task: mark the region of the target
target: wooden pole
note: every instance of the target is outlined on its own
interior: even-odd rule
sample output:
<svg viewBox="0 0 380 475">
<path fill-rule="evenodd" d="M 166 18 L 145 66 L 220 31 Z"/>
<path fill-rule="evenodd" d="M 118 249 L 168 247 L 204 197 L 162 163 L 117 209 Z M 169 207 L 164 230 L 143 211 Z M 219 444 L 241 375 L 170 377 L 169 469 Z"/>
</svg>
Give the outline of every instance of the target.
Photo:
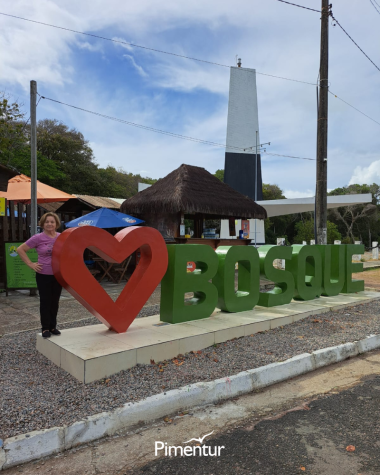
<svg viewBox="0 0 380 475">
<path fill-rule="evenodd" d="M 31 236 L 37 233 L 37 134 L 36 129 L 37 125 L 36 112 L 37 86 L 37 82 L 32 80 L 30 83 L 30 110 L 31 132 Z"/>
<path fill-rule="evenodd" d="M 318 116 L 317 141 L 317 157 L 315 211 L 317 244 L 327 244 L 327 154 L 328 132 L 328 69 L 329 23 L 330 9 L 329 0 L 322 0 L 321 36 L 320 55 L 320 86 Z"/>
</svg>

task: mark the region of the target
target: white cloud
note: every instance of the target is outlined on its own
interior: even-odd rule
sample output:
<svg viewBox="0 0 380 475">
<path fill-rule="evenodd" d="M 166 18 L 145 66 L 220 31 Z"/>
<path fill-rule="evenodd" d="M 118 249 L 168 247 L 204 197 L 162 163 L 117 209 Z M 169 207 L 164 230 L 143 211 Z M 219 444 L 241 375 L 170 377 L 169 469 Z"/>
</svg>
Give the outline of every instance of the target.
<svg viewBox="0 0 380 475">
<path fill-rule="evenodd" d="M 130 55 L 124 54 L 123 57 L 128 59 L 131 63 L 133 66 L 142 77 L 147 77 L 148 75 L 141 66 L 136 63 L 134 58 Z"/>
<path fill-rule="evenodd" d="M 355 184 L 361 184 L 359 185 L 365 184 L 380 183 L 380 160 L 372 162 L 369 166 L 365 167 L 360 166 L 356 167 L 350 180 L 348 185 Z"/>
<path fill-rule="evenodd" d="M 99 44 L 92 44 L 86 41 L 87 42 L 78 42 L 77 45 L 80 49 L 84 49 L 93 52 L 97 52 L 102 50 L 102 45 L 98 43 Z"/>
<path fill-rule="evenodd" d="M 28 105 L 29 80 L 37 79 L 40 93 L 84 108 L 156 128 L 221 143 L 225 142 L 229 77 L 229 69 L 183 59 L 125 45 L 113 45 L 109 42 L 10 18 L 0 16 L 0 49 L 2 57 L 0 72 L 0 89 L 13 93 Z M 214 0 L 189 2 L 146 0 L 131 2 L 96 0 L 41 0 L 37 2 L 3 0 L 1 9 L 11 14 L 123 41 L 129 40 L 145 46 L 233 66 L 237 52 L 242 59 L 244 67 L 254 67 L 260 72 L 315 82 L 319 66 L 320 15 L 277 2 Z M 180 140 L 129 127 L 42 100 L 38 108 L 38 118 L 55 117 L 80 130 L 93 145 L 96 158 L 103 167 L 109 163 L 135 173 L 143 169 L 152 177 L 161 177 L 183 163 L 202 166 L 213 172 L 224 165 L 224 150 Z M 316 124 L 315 87 L 264 76 L 257 76 L 261 141 L 272 143 L 267 152 L 315 158 Z M 328 187 L 332 189 L 353 182 L 379 180 L 378 168 L 380 141 L 379 126 L 330 95 L 329 121 Z M 379 91 L 376 70 L 338 27 L 330 29 L 330 79 L 332 91 L 379 121 Z M 263 182 L 279 184 L 287 197 L 302 197 L 315 194 L 315 162 L 262 155 Z M 369 2 L 360 6 L 361 21 L 357 21 L 356 0 L 335 0 L 333 11 L 340 22 L 370 56 L 376 58 L 376 45 L 380 40 L 379 20 Z M 121 77 L 119 69 L 136 68 L 141 77 L 121 85 L 115 80 Z M 121 60 L 126 52 L 128 61 Z"/>
</svg>

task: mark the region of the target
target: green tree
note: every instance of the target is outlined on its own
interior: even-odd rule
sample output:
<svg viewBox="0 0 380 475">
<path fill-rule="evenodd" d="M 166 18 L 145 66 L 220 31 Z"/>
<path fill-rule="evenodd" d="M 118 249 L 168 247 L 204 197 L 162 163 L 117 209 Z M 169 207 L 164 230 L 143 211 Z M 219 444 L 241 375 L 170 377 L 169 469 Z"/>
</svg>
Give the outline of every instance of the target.
<svg viewBox="0 0 380 475">
<path fill-rule="evenodd" d="M 4 93 L 0 93 L 0 162 L 5 165 L 10 164 L 14 156 L 16 150 L 27 142 L 23 120 L 25 115 L 20 109 L 18 102 L 10 102 L 8 97 L 6 97 Z"/>
<path fill-rule="evenodd" d="M 279 237 L 284 237 L 292 239 L 294 232 L 294 225 L 299 215 L 285 215 L 283 216 L 278 216 L 267 218 L 265 221 L 265 228 L 266 244 L 276 244 Z M 285 199 L 282 188 L 275 184 L 267 184 L 263 183 L 263 200 L 274 200 Z"/>
<path fill-rule="evenodd" d="M 310 242 L 310 240 L 314 240 L 314 220 L 307 220 L 303 221 L 298 221 L 295 225 L 296 234 L 293 240 L 294 244 L 302 244 L 303 241 Z M 327 220 L 327 244 L 333 244 L 335 240 L 341 240 L 342 238 L 341 234 L 339 233 L 337 225 Z"/>
<path fill-rule="evenodd" d="M 370 245 L 370 234 L 374 240 L 379 240 L 380 228 L 378 218 L 378 203 L 380 195 L 380 187 L 375 183 L 371 185 L 361 185 L 355 184 L 332 190 L 328 195 L 340 195 L 355 194 L 372 193 L 372 203 L 349 206 L 338 208 L 334 208 L 328 211 L 328 219 L 338 225 L 339 231 L 353 242 L 355 241 L 355 236 L 357 236 L 362 240 Z"/>
<path fill-rule="evenodd" d="M 224 182 L 224 169 L 218 169 L 214 174 L 214 176 L 218 178 L 220 181 Z"/>
<path fill-rule="evenodd" d="M 37 151 L 37 159 L 38 179 L 44 183 L 54 185 L 52 184 L 64 181 L 66 177 L 57 164 L 47 159 L 41 153 Z M 15 150 L 14 156 L 12 162 L 12 166 L 17 169 L 21 173 L 30 176 L 31 174 L 31 151 L 29 146 L 24 146 Z"/>
<path fill-rule="evenodd" d="M 263 184 L 262 188 L 263 192 L 263 200 L 272 200 L 285 199 L 285 197 L 283 194 L 283 192 L 278 185 L 274 184 Z"/>
</svg>

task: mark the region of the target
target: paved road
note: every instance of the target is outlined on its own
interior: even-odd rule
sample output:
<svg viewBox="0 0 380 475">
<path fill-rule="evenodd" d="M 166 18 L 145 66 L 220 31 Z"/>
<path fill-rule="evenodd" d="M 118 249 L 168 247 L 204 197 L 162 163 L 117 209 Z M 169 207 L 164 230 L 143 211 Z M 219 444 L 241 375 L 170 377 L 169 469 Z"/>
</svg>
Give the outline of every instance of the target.
<svg viewBox="0 0 380 475">
<path fill-rule="evenodd" d="M 316 475 L 359 475 L 380 474 L 379 432 L 380 400 L 380 377 L 377 376 L 351 389 L 311 402 L 303 409 L 287 413 L 281 417 L 263 421 L 258 423 L 245 421 L 244 425 L 209 441 L 207 445 L 225 447 L 220 457 L 167 457 L 136 470 L 128 472 L 135 475 L 152 474 L 174 474 L 221 475 L 244 474 L 267 475 L 288 475 L 306 473 Z M 346 451 L 348 446 L 352 446 L 353 452 Z M 215 453 L 215 449 L 211 448 L 211 453 Z"/>
<path fill-rule="evenodd" d="M 97 474 L 116 475 L 176 474 L 223 475 L 247 474 L 262 475 L 290 475 L 303 473 L 317 475 L 380 475 L 379 426 L 380 406 L 380 351 L 366 354 L 222 404 L 199 409 L 189 414 L 178 414 L 123 435 L 111 438 L 50 458 L 6 470 L 3 475 L 15 475 L 19 473 L 45 475 L 55 473 L 69 475 L 93 475 Z M 205 439 L 205 445 L 224 446 L 219 457 L 156 458 L 154 452 L 155 442 L 160 441 L 171 446 L 188 445 L 182 442 L 203 436 L 213 431 L 212 435 Z M 350 453 L 345 449 L 351 444 L 356 450 Z"/>
</svg>

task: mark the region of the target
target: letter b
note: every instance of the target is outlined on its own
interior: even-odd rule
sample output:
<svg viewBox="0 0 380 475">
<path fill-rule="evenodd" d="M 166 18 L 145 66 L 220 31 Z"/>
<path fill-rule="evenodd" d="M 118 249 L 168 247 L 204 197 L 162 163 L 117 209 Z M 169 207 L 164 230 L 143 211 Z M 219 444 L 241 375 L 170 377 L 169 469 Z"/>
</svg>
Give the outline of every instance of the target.
<svg viewBox="0 0 380 475">
<path fill-rule="evenodd" d="M 218 298 L 218 293 L 216 287 L 208 281 L 213 278 L 217 271 L 218 267 L 218 258 L 214 251 L 209 245 L 168 245 L 168 258 L 169 262 L 167 271 L 161 283 L 161 294 L 160 317 L 161 321 L 172 323 L 177 323 L 210 317 L 216 306 Z M 187 261 L 192 261 L 196 263 L 196 270 L 191 273 L 187 272 Z M 185 293 L 194 293 L 194 298 L 185 302 Z"/>
</svg>

